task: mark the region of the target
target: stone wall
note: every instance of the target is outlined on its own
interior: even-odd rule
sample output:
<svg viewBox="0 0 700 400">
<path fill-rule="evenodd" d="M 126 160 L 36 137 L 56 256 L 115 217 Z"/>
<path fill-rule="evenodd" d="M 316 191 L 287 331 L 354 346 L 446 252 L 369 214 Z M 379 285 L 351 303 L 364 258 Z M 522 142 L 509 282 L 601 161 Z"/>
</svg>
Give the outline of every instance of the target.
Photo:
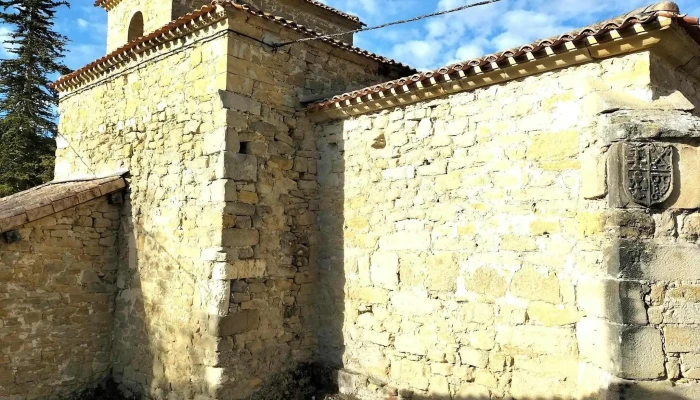
<svg viewBox="0 0 700 400">
<path fill-rule="evenodd" d="M 104 197 L 24 225 L 18 232 L 22 239 L 11 244 L 0 240 L 0 398 L 17 400 L 30 399 L 55 399 L 97 384 L 110 375 L 113 318 L 117 276 L 117 250 L 119 219 L 119 207 L 109 204 Z"/>
<path fill-rule="evenodd" d="M 598 296 L 606 299 L 608 312 L 597 314 L 598 320 L 589 320 L 583 334 L 598 338 L 591 340 L 580 350 L 599 355 L 590 360 L 623 380 L 617 384 L 631 398 L 647 398 L 651 392 L 664 399 L 691 399 L 700 396 L 696 359 L 698 353 L 697 340 L 700 311 L 695 293 L 699 290 L 700 274 L 695 267 L 700 259 L 696 221 L 700 204 L 697 187 L 698 147 L 700 143 L 700 120 L 697 115 L 699 76 L 692 76 L 666 63 L 662 57 L 652 54 L 650 58 L 651 85 L 654 101 L 645 108 L 610 110 L 599 120 L 599 133 L 613 144 L 607 151 L 609 195 L 608 226 L 613 233 L 612 243 L 608 243 L 601 280 L 591 285 L 582 286 L 581 298 Z M 645 209 L 625 200 L 626 194 L 619 189 L 626 184 L 622 173 L 626 165 L 623 161 L 624 146 L 641 141 L 672 147 L 674 185 L 667 200 L 651 209 Z M 607 348 L 614 356 L 600 357 L 601 342 L 606 338 L 613 338 Z M 662 110 L 657 110 L 662 101 L 666 103 Z"/>
<path fill-rule="evenodd" d="M 275 383 L 274 377 L 309 359 L 314 345 L 311 299 L 315 245 L 315 145 L 310 121 L 299 110 L 303 95 L 325 95 L 398 77 L 375 60 L 318 42 L 275 50 L 260 43 L 264 40 L 289 40 L 300 35 L 273 22 L 232 10 L 227 19 L 166 45 L 141 53 L 135 61 L 113 69 L 105 76 L 61 93 L 59 130 L 66 139 L 57 153 L 57 178 L 124 169 L 129 170 L 130 195 L 126 203 L 115 324 L 114 375 L 123 390 L 161 398 L 245 398 L 264 385 Z"/>
<path fill-rule="evenodd" d="M 694 108 L 684 94 L 652 74 L 662 61 L 647 51 L 543 74 L 412 105 L 322 124 L 317 129 L 318 149 L 320 243 L 318 298 L 320 360 L 342 368 L 339 378 L 342 390 L 368 399 L 393 394 L 417 398 L 564 398 L 596 398 L 605 390 L 626 390 L 626 383 L 609 384 L 617 379 L 674 380 L 666 366 L 683 364 L 679 351 L 694 352 L 692 331 L 677 331 L 686 346 L 662 353 L 662 337 L 659 332 L 629 325 L 649 308 L 658 320 L 668 302 L 692 303 L 692 290 L 680 289 L 665 297 L 661 296 L 677 284 L 662 283 L 659 288 L 641 277 L 635 283 L 611 271 L 610 245 L 636 229 L 643 235 L 675 237 L 669 216 L 639 218 L 646 223 L 629 223 L 607 203 L 606 166 L 615 129 L 612 121 L 630 123 L 625 108 L 679 112 Z M 684 369 L 692 370 L 693 356 L 689 354 Z M 648 225 L 665 221 L 657 232 Z M 651 398 L 648 391 L 635 398 Z"/>
<path fill-rule="evenodd" d="M 142 54 L 130 64 L 115 68 L 98 80 L 61 93 L 59 130 L 66 140 L 57 151 L 56 179 L 127 169 L 129 192 L 125 205 L 115 317 L 113 365 L 113 376 L 127 393 L 145 394 L 158 399 L 188 399 L 198 396 L 208 396 L 218 382 L 215 353 L 216 341 L 209 328 L 209 315 L 217 315 L 223 303 L 228 304 L 228 287 L 210 279 L 212 271 L 211 248 L 221 247 L 225 183 L 217 180 L 224 167 L 204 150 L 215 138 L 225 137 L 227 121 L 218 92 L 226 88 L 226 40 L 222 23 L 199 30 L 197 37 L 188 37 Z"/>
<path fill-rule="evenodd" d="M 225 259 L 221 268 L 227 270 L 221 277 L 230 279 L 231 291 L 230 314 L 223 319 L 219 357 L 230 379 L 221 389 L 222 398 L 243 399 L 262 388 L 258 396 L 278 396 L 283 374 L 310 360 L 315 346 L 315 322 L 313 296 L 318 246 L 316 218 L 317 196 L 316 146 L 313 128 L 302 110 L 300 99 L 306 96 L 320 96 L 397 77 L 383 72 L 380 64 L 375 61 L 316 42 L 291 46 L 275 51 L 259 44 L 258 40 L 288 41 L 298 36 L 293 32 L 279 29 L 277 25 L 261 19 L 248 19 L 247 25 L 237 13 L 228 24 L 245 30 L 229 35 L 227 92 L 221 95 L 229 123 L 228 141 L 222 152 L 228 166 L 226 175 L 232 189 L 224 210 Z"/>
</svg>

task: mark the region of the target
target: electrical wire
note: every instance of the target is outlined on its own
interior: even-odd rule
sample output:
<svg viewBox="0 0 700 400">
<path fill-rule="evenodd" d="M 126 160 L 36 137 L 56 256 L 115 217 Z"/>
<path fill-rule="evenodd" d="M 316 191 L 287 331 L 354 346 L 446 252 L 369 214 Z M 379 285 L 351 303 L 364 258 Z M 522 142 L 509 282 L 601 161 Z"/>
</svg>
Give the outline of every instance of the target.
<svg viewBox="0 0 700 400">
<path fill-rule="evenodd" d="M 474 3 L 448 10 L 423 15 L 408 19 L 387 23 L 380 25 L 371 27 L 367 27 L 340 33 L 331 34 L 307 38 L 298 39 L 298 40 L 280 43 L 271 45 L 276 49 L 301 42 L 329 39 L 341 36 L 357 33 L 376 30 L 392 26 L 403 24 L 452 13 L 479 6 L 500 2 L 501 0 L 485 0 L 477 3 Z"/>
</svg>

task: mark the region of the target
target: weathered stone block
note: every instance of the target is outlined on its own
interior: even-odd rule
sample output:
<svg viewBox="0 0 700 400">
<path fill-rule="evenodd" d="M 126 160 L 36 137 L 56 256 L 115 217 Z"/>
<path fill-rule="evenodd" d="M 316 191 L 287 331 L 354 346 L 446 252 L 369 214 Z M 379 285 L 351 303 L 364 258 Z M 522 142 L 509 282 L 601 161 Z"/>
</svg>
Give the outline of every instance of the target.
<svg viewBox="0 0 700 400">
<path fill-rule="evenodd" d="M 693 352 L 700 352 L 700 328 L 696 327 L 680 326 L 665 326 L 664 331 L 665 344 L 667 352 L 676 352 L 680 353 Z"/>
<path fill-rule="evenodd" d="M 619 376 L 623 378 L 632 379 L 657 379 L 665 376 L 665 366 L 664 368 L 665 357 L 662 342 L 661 333 L 658 329 L 651 327 L 631 326 L 627 326 L 622 329 L 622 333 L 620 339 L 620 369 Z"/>
<path fill-rule="evenodd" d="M 371 259 L 370 273 L 372 282 L 376 285 L 388 289 L 393 289 L 397 287 L 399 282 L 398 271 L 399 261 L 398 254 L 386 252 L 378 252 L 373 255 Z"/>
<path fill-rule="evenodd" d="M 216 167 L 216 179 L 232 179 L 237 181 L 256 182 L 258 178 L 257 174 L 258 170 L 257 157 L 253 155 L 242 154 L 225 151 L 216 156 L 218 157 Z"/>
<path fill-rule="evenodd" d="M 510 394 L 515 398 L 520 398 L 525 399 L 532 398 L 536 399 L 540 398 L 545 399 L 570 399 L 577 398 L 577 385 L 575 381 L 571 380 L 562 380 L 555 377 L 545 377 L 538 374 L 527 371 L 515 370 L 512 378 Z"/>
<path fill-rule="evenodd" d="M 212 275 L 212 279 L 230 280 L 237 279 L 260 278 L 264 276 L 266 269 L 266 260 L 237 260 L 230 262 L 216 262 Z"/>
<path fill-rule="evenodd" d="M 394 312 L 400 315 L 428 315 L 435 311 L 439 308 L 439 301 L 429 298 L 426 292 L 416 290 L 414 291 L 403 291 L 395 292 L 391 297 L 391 304 L 394 308 Z"/>
<path fill-rule="evenodd" d="M 403 359 L 392 363 L 391 368 L 391 380 L 401 385 L 410 388 L 422 390 L 427 390 L 429 386 L 429 380 L 427 376 L 426 366 L 422 362 Z"/>
<path fill-rule="evenodd" d="M 402 334 L 396 336 L 394 344 L 397 351 L 413 354 L 420 355 L 426 355 L 428 347 L 431 343 L 426 343 L 419 335 L 413 334 Z"/>
<path fill-rule="evenodd" d="M 607 193 L 607 157 L 605 153 L 595 152 L 589 152 L 583 156 L 581 173 L 582 179 L 581 196 L 585 199 L 595 199 L 604 197 Z"/>
<path fill-rule="evenodd" d="M 560 294 L 560 286 L 558 278 L 554 275 L 544 275 L 538 272 L 533 267 L 522 267 L 515 275 L 511 283 L 510 292 L 515 296 L 533 300 L 539 300 L 557 304 L 561 301 Z"/>
<path fill-rule="evenodd" d="M 467 346 L 460 348 L 459 353 L 462 364 L 474 366 L 480 368 L 484 368 L 487 366 L 489 359 L 489 353 L 487 352 L 475 349 Z"/>
<path fill-rule="evenodd" d="M 640 140 L 657 139 L 655 140 L 690 138 L 700 137 L 700 119 L 691 113 L 680 111 L 675 112 L 663 111 L 653 111 L 647 109 L 643 110 L 624 110 L 603 117 L 599 126 L 600 133 L 610 142 L 625 140 Z"/>
<path fill-rule="evenodd" d="M 534 354 L 573 354 L 577 347 L 573 328 L 526 326 L 506 326 L 502 327 L 497 331 L 496 342 L 501 344 L 502 347 L 517 353 Z"/>
<path fill-rule="evenodd" d="M 700 261 L 700 247 L 680 244 L 669 244 L 665 242 L 630 240 L 622 240 L 613 245 L 609 252 L 608 258 L 609 270 L 621 277 L 627 279 L 661 281 L 673 281 L 678 280 L 691 281 L 700 279 L 700 271 L 696 267 Z"/>
<path fill-rule="evenodd" d="M 220 90 L 219 93 L 223 108 L 241 111 L 255 115 L 261 115 L 261 103 L 252 98 L 243 96 L 229 91 Z"/>
<path fill-rule="evenodd" d="M 260 234 L 256 229 L 223 229 L 222 244 L 225 247 L 239 248 L 253 246 L 259 244 Z"/>
<path fill-rule="evenodd" d="M 384 304 L 388 302 L 389 298 L 389 292 L 385 289 L 376 288 L 370 287 L 361 287 L 357 288 L 352 288 L 349 293 L 349 298 L 368 303 L 380 304 Z"/>
<path fill-rule="evenodd" d="M 503 297 L 507 291 L 508 285 L 507 279 L 494 269 L 484 267 L 476 269 L 473 273 L 466 275 L 463 279 L 465 288 L 470 291 L 485 295 L 492 299 Z"/>
<path fill-rule="evenodd" d="M 380 238 L 379 243 L 380 249 L 389 251 L 408 250 L 416 251 L 419 250 L 425 250 L 429 248 L 431 241 L 430 234 L 425 232 L 398 232 L 396 233 L 390 234 Z"/>
<path fill-rule="evenodd" d="M 537 323 L 547 326 L 561 326 L 575 323 L 583 317 L 583 313 L 579 311 L 574 307 L 568 306 L 558 306 L 543 302 L 536 301 L 530 303 L 527 312 L 530 318 Z"/>
<path fill-rule="evenodd" d="M 665 357 L 662 345 L 661 332 L 654 327 L 642 326 L 621 325 L 594 318 L 585 318 L 577 324 L 577 333 L 580 351 L 583 356 L 597 366 L 618 376 L 639 379 L 655 379 L 665 376 Z"/>
<path fill-rule="evenodd" d="M 457 280 L 459 272 L 459 268 L 456 263 L 454 254 L 450 253 L 441 253 L 436 255 L 428 257 L 427 264 L 427 279 L 425 283 L 429 290 L 442 291 L 455 291 L 457 284 Z"/>
<path fill-rule="evenodd" d="M 235 129 L 223 127 L 203 135 L 204 142 L 203 149 L 205 154 L 214 154 L 223 151 L 229 151 L 234 153 L 238 153 L 240 149 L 240 144 L 238 132 Z"/>
<path fill-rule="evenodd" d="M 575 157 L 578 153 L 578 133 L 574 131 L 565 131 L 561 132 L 541 133 L 534 136 L 532 142 L 527 151 L 527 158 L 531 160 L 549 161 L 556 160 L 560 160 L 569 157 Z"/>
<path fill-rule="evenodd" d="M 643 325 L 647 324 L 646 306 L 644 301 L 645 291 L 640 283 L 632 281 L 604 280 L 582 281 L 576 287 L 578 306 L 589 316 L 604 318 L 612 322 Z"/>
<path fill-rule="evenodd" d="M 208 188 L 210 193 L 209 200 L 213 202 L 232 202 L 238 199 L 237 195 L 237 191 L 235 181 L 228 179 L 219 179 L 212 182 L 211 183 Z"/>
<path fill-rule="evenodd" d="M 240 312 L 231 314 L 227 316 L 219 318 L 212 318 L 211 323 L 216 324 L 215 331 L 215 336 L 221 337 L 248 332 L 255 329 L 259 326 L 260 318 L 260 310 L 245 310 Z"/>
</svg>

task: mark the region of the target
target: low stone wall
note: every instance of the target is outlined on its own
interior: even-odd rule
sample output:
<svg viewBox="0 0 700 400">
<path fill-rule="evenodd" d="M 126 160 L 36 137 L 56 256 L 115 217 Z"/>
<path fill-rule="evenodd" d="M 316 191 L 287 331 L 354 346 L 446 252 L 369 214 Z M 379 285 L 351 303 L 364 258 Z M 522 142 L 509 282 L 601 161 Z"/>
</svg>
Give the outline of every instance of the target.
<svg viewBox="0 0 700 400">
<path fill-rule="evenodd" d="M 0 241 L 0 398 L 16 400 L 31 399 L 55 399 L 92 386 L 109 376 L 111 369 L 112 333 L 117 274 L 117 246 L 120 211 L 118 206 L 111 206 L 104 197 L 25 225 L 18 232 L 21 239 L 11 244 Z"/>
</svg>

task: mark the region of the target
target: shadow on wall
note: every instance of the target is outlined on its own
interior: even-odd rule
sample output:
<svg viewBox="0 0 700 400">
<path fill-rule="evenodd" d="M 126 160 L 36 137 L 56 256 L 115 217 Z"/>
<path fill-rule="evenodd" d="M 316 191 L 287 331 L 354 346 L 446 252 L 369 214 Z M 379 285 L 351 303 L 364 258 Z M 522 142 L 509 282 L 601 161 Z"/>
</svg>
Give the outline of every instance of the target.
<svg viewBox="0 0 700 400">
<path fill-rule="evenodd" d="M 197 280 L 188 272 L 191 268 L 184 267 L 182 259 L 171 253 L 177 246 L 165 244 L 168 239 L 175 239 L 172 233 L 154 234 L 132 215 L 131 198 L 123 206 L 119 248 L 121 252 L 115 318 L 113 362 L 113 378 L 117 382 L 119 391 L 129 399 L 151 398 L 156 399 L 189 399 L 208 390 L 205 383 L 205 348 L 212 348 L 199 342 L 207 332 L 196 328 L 204 322 L 196 311 Z"/>
<path fill-rule="evenodd" d="M 696 108 L 690 113 L 696 116 L 700 116 L 700 87 L 699 83 L 700 79 L 700 71 L 696 71 L 695 76 L 691 76 L 682 70 L 677 68 L 671 68 L 667 61 L 660 56 L 653 53 L 650 56 L 650 64 L 651 84 L 653 92 L 652 95 L 653 100 L 658 100 L 664 98 L 680 98 L 679 94 L 690 102 Z M 680 105 L 677 101 L 675 104 Z"/>
<path fill-rule="evenodd" d="M 598 396 L 588 396 L 576 398 L 576 400 L 693 400 L 698 398 L 690 393 L 689 396 L 677 395 L 661 390 L 646 389 L 638 387 L 632 387 L 633 385 L 621 385 L 613 388 L 606 395 Z M 415 396 L 409 398 L 412 400 L 492 400 L 487 396 L 458 396 L 453 397 L 439 396 Z M 539 397 L 513 397 L 514 400 L 575 400 L 571 398 L 553 397 L 545 398 Z M 387 395 L 384 399 L 391 400 L 408 399 L 403 397 Z"/>
<path fill-rule="evenodd" d="M 342 133 L 342 124 L 333 124 L 336 128 L 319 136 L 317 145 L 319 152 L 318 166 L 319 196 L 319 205 L 318 218 L 320 239 L 318 245 L 318 273 L 316 299 L 318 326 L 316 331 L 318 344 L 317 353 L 318 362 L 333 369 L 341 369 L 344 365 L 343 356 L 345 352 L 343 326 L 347 317 L 345 307 L 345 297 L 346 269 L 352 267 L 346 265 L 345 245 L 358 239 L 344 236 L 344 227 L 346 223 L 344 215 L 345 200 L 345 163 Z"/>
</svg>

